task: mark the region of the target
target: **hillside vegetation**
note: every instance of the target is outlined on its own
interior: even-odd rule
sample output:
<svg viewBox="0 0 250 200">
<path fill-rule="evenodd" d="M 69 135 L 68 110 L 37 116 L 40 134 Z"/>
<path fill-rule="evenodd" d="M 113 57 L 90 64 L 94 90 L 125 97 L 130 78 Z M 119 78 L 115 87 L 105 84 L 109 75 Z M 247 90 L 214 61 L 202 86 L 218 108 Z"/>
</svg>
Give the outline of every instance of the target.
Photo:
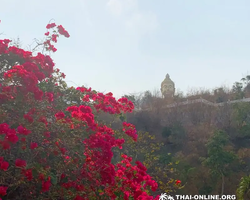
<svg viewBox="0 0 250 200">
<path fill-rule="evenodd" d="M 164 144 L 159 152 L 162 160 L 167 160 L 166 165 L 174 161 L 179 161 L 176 170 L 179 178 L 185 186 L 183 189 L 177 191 L 176 194 L 188 194 L 192 195 L 199 194 L 235 194 L 237 188 L 242 177 L 249 176 L 250 169 L 250 102 L 246 102 L 230 103 L 229 101 L 242 99 L 250 97 L 250 76 L 246 76 L 240 82 L 236 82 L 231 89 L 222 87 L 212 91 L 206 90 L 194 92 L 185 96 L 179 94 L 175 95 L 174 99 L 162 99 L 159 94 L 147 91 L 142 95 L 124 95 L 134 102 L 137 110 L 131 114 L 127 115 L 127 121 L 136 125 L 138 131 L 147 132 L 156 137 L 156 140 Z M 213 103 L 222 103 L 222 106 L 215 106 L 200 102 L 181 105 L 173 107 L 166 107 L 170 104 L 190 101 L 201 98 Z"/>
</svg>

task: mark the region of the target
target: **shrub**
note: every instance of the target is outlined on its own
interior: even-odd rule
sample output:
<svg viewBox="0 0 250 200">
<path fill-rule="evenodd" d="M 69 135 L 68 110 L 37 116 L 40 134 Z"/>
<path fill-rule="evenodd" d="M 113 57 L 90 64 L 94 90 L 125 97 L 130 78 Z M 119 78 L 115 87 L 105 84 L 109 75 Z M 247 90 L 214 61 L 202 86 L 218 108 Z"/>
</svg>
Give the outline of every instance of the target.
<svg viewBox="0 0 250 200">
<path fill-rule="evenodd" d="M 113 148 L 121 148 L 125 140 L 121 138 L 116 139 L 114 130 L 107 126 L 98 122 L 98 113 L 105 112 L 115 115 L 132 111 L 134 107 L 132 102 L 125 98 L 115 99 L 111 93 L 104 94 L 85 87 L 69 88 L 63 80 L 65 76 L 59 69 L 55 69 L 55 65 L 50 56 L 39 52 L 35 55 L 31 52 L 10 45 L 11 40 L 5 39 L 0 41 L 0 121 L 0 198 L 5 199 L 73 199 L 77 200 L 86 199 L 154 199 L 148 195 L 147 190 L 157 190 L 157 183 L 146 173 L 147 169 L 141 162 L 137 161 L 135 165 L 131 164 L 132 158 L 122 153 L 120 162 L 112 163 L 113 153 Z M 69 33 L 61 26 L 52 23 L 47 25 L 46 41 L 38 45 L 45 48 L 47 52 L 56 52 L 56 48 L 52 43 L 56 43 L 59 36 L 70 37 Z M 128 135 L 135 141 L 137 140 L 136 128 L 131 124 L 123 122 L 123 132 Z"/>
</svg>

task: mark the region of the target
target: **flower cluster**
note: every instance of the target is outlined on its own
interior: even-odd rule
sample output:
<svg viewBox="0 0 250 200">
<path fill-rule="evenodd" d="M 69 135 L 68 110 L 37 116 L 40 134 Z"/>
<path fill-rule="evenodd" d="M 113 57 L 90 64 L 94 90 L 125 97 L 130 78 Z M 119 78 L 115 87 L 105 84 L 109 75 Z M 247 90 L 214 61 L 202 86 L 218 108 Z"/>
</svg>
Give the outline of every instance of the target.
<svg viewBox="0 0 250 200">
<path fill-rule="evenodd" d="M 0 64 L 4 66 L 4 73 L 0 73 L 0 154 L 0 198 L 10 192 L 13 200 L 22 193 L 22 199 L 66 199 L 114 199 L 118 197 L 123 199 L 155 199 L 146 192 L 150 189 L 155 192 L 158 184 L 146 173 L 147 168 L 137 161 L 135 166 L 131 164 L 132 158 L 122 154 L 122 162 L 113 162 L 113 148 L 122 148 L 125 139 L 115 137 L 114 130 L 98 121 L 98 113 L 103 112 L 111 114 L 118 114 L 132 111 L 134 107 L 132 102 L 124 98 L 116 100 L 111 93 L 103 94 L 84 87 L 69 88 L 63 83 L 64 74 L 59 72 L 50 56 L 39 53 L 34 56 L 31 52 L 9 45 L 10 40 L 0 40 Z M 45 27 L 49 30 L 57 27 L 58 34 L 52 31 L 52 36 L 49 31 L 45 35 L 49 37 L 44 44 L 48 51 L 55 49 L 51 42 L 57 42 L 58 35 L 70 36 L 62 26 L 51 23 Z M 123 132 L 137 141 L 137 135 L 134 125 L 123 122 Z"/>
<path fill-rule="evenodd" d="M 58 27 L 55 23 L 51 23 L 46 26 L 47 29 L 52 29 L 56 27 L 57 27 L 57 31 L 52 31 L 52 35 L 51 36 L 49 31 L 48 30 L 45 34 L 45 36 L 49 37 L 47 39 L 44 43 L 45 48 L 49 51 L 51 50 L 52 52 L 56 52 L 57 50 L 54 45 L 51 44 L 51 41 L 55 43 L 57 43 L 57 37 L 58 39 L 59 35 L 63 35 L 64 37 L 69 38 L 70 36 L 68 32 L 66 31 L 62 25 L 58 25 Z"/>
<path fill-rule="evenodd" d="M 134 125 L 126 122 L 123 122 L 123 130 L 128 136 L 132 137 L 134 141 L 138 141 L 137 140 L 138 135 L 136 134 L 136 130 Z"/>
<path fill-rule="evenodd" d="M 87 89 L 83 87 L 79 87 L 75 89 L 78 90 L 81 92 L 86 94 L 83 98 L 82 100 L 86 102 L 86 101 L 90 101 L 91 98 L 95 103 L 94 107 L 95 107 L 97 111 L 103 110 L 101 111 L 107 112 L 111 114 L 119 114 L 123 111 L 124 112 L 132 112 L 134 108 L 134 107 L 133 103 L 125 98 L 118 99 L 118 101 L 114 98 L 112 93 L 110 92 L 105 95 L 102 93 L 96 93 L 91 90 L 91 88 Z"/>
</svg>

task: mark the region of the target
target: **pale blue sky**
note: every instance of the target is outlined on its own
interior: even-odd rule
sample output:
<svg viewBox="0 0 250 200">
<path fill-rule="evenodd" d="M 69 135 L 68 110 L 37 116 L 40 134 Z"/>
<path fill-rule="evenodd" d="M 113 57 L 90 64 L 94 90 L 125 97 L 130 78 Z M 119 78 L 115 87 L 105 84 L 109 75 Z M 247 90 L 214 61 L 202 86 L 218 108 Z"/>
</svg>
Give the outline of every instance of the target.
<svg viewBox="0 0 250 200">
<path fill-rule="evenodd" d="M 52 57 L 57 65 L 66 75 L 66 81 L 72 81 L 78 85 L 86 85 L 100 91 L 107 92 L 112 91 L 115 96 L 148 90 L 159 89 L 162 81 L 168 72 L 176 85 L 176 89 L 187 91 L 191 88 L 213 88 L 222 84 L 231 86 L 235 81 L 239 80 L 249 72 L 250 62 L 250 0 L 123 0 L 74 0 L 70 1 L 62 0 L 42 0 L 1 0 L 0 25 L 0 32 L 4 33 L 0 38 L 15 38 L 20 37 L 24 47 L 33 42 L 33 38 L 42 38 L 47 23 L 53 18 L 57 24 L 61 24 L 70 32 L 71 38 L 59 38 L 59 43 L 55 46 L 59 49 Z M 71 86 L 75 84 L 68 82 Z"/>
</svg>

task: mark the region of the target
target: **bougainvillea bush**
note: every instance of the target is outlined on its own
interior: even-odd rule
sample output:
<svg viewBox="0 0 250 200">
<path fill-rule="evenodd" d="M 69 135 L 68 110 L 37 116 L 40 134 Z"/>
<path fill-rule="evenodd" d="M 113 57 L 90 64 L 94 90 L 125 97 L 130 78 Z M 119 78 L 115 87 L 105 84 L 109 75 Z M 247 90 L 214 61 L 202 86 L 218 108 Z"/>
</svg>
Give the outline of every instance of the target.
<svg viewBox="0 0 250 200">
<path fill-rule="evenodd" d="M 176 167 L 179 162 L 173 160 L 170 153 L 166 153 L 164 149 L 164 144 L 157 141 L 155 136 L 151 135 L 147 132 L 138 131 L 137 133 L 138 137 L 136 142 L 129 136 L 125 135 L 121 132 L 116 132 L 116 134 L 125 139 L 125 143 L 123 145 L 123 150 L 118 149 L 114 149 L 114 158 L 118 157 L 119 160 L 122 153 L 123 153 L 134 158 L 135 159 L 141 161 L 146 168 L 148 173 L 152 176 L 154 180 L 156 180 L 158 184 L 158 188 L 155 192 L 151 191 L 150 194 L 160 194 L 164 192 L 173 195 L 177 191 L 185 187 L 182 185 L 180 180 L 174 180 L 178 175 Z"/>
<path fill-rule="evenodd" d="M 122 154 L 120 163 L 111 163 L 113 155 L 112 150 L 116 148 L 122 148 L 125 139 L 115 137 L 114 130 L 98 121 L 98 113 L 105 112 L 114 115 L 133 111 L 133 104 L 125 98 L 116 100 L 111 93 L 104 94 L 96 92 L 90 88 L 80 87 L 76 88 L 68 87 L 64 81 L 65 75 L 55 68 L 55 64 L 49 55 L 40 52 L 36 53 L 27 51 L 12 45 L 9 39 L 0 40 L 0 174 L 0 199 L 16 200 L 31 199 L 48 199 L 54 200 L 73 199 L 77 200 L 90 199 L 155 199 L 148 195 L 148 191 L 157 189 L 157 184 L 147 173 L 147 168 L 138 160 L 135 165 L 131 164 L 132 158 Z M 70 37 L 69 33 L 61 26 L 53 23 L 47 25 L 44 42 L 38 45 L 48 53 L 57 51 L 54 45 L 60 36 Z M 137 137 L 135 127 L 131 124 L 124 122 L 122 131 L 136 141 Z"/>
</svg>

